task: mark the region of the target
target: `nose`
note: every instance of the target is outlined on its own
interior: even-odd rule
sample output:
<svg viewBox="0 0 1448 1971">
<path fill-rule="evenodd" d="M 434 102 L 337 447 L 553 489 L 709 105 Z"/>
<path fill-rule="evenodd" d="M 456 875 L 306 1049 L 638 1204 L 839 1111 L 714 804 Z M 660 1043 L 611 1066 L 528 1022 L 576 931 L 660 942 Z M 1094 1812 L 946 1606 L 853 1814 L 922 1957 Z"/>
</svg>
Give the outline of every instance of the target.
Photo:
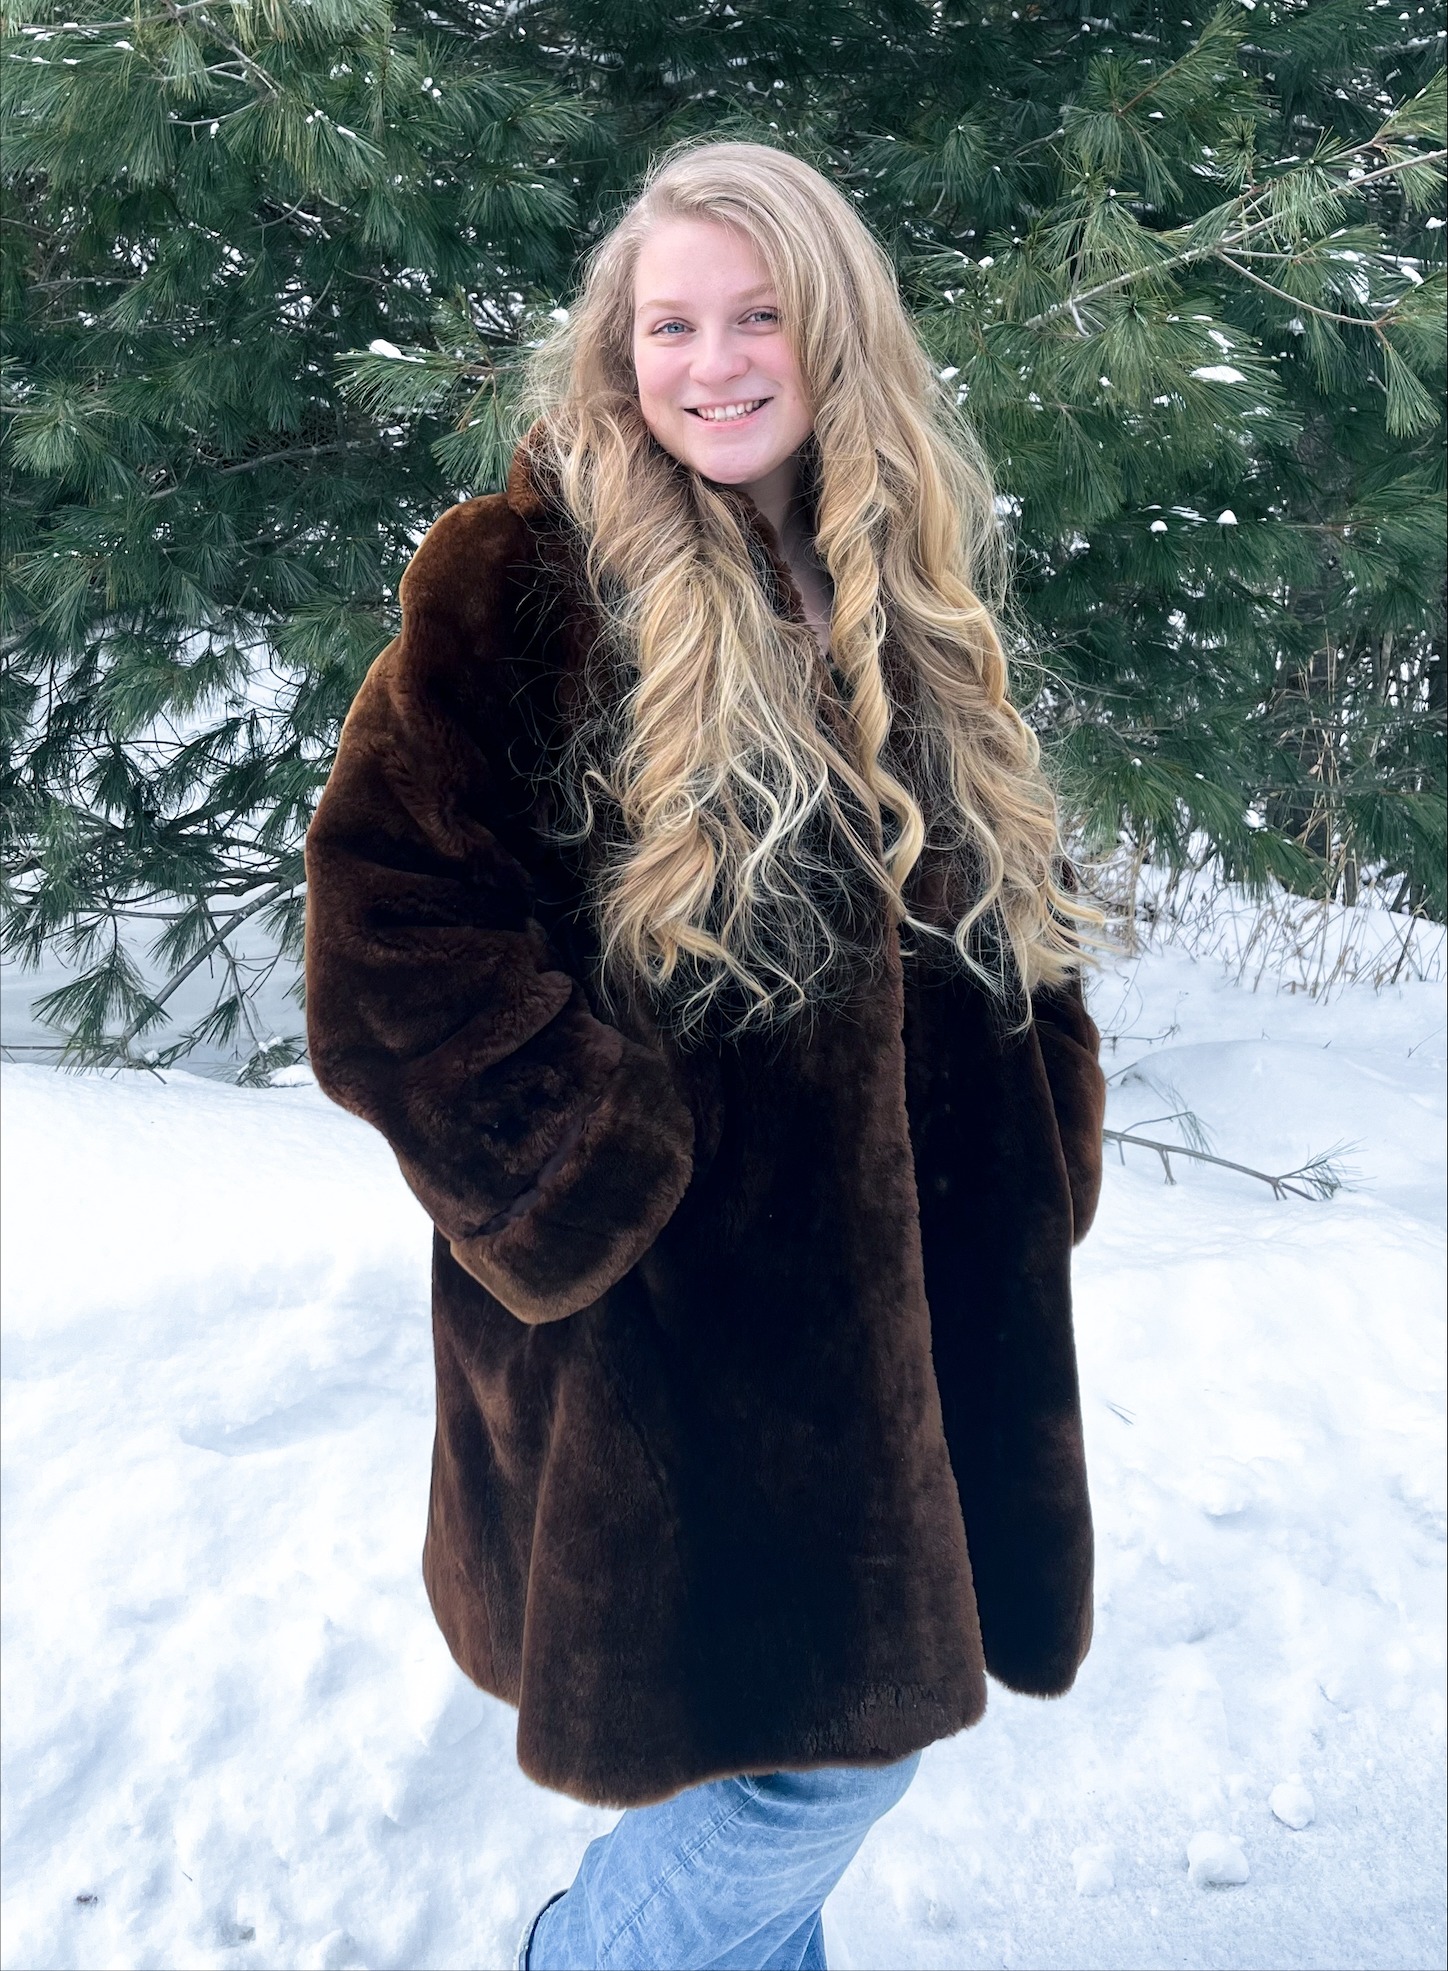
<svg viewBox="0 0 1448 1971">
<path fill-rule="evenodd" d="M 748 351 L 737 344 L 727 331 L 707 331 L 698 338 L 691 367 L 691 377 L 697 385 L 707 388 L 716 388 L 736 380 L 748 371 L 751 361 Z"/>
</svg>

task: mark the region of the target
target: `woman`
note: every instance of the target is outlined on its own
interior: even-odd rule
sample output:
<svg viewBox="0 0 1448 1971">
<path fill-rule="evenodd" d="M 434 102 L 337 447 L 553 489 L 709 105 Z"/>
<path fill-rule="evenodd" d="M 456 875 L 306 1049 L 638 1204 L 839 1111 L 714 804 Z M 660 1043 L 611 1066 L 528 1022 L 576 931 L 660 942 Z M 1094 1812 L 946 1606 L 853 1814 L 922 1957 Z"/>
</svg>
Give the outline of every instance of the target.
<svg viewBox="0 0 1448 1971">
<path fill-rule="evenodd" d="M 987 1669 L 1018 1691 L 1065 1691 L 1089 1641 L 1091 1542 L 1069 1307 L 1069 1247 L 1089 1226 L 1099 1183 L 1103 1086 L 1078 975 L 1092 914 L 1075 901 L 1035 743 L 1006 698 L 1004 657 L 978 574 L 996 533 L 989 489 L 909 327 L 887 263 L 843 197 L 803 163 L 756 145 L 702 144 L 669 157 L 594 256 L 576 309 L 536 364 L 540 414 L 501 494 L 458 505 L 431 529 L 402 583 L 403 628 L 361 688 L 308 840 L 311 1058 L 324 1089 L 383 1130 L 434 1223 L 438 1423 L 423 1574 L 439 1624 L 465 1672 L 519 1709 L 518 1758 L 528 1775 L 581 1800 L 631 1809 L 527 1929 L 518 1961 L 529 1966 L 823 1966 L 821 1905 L 871 1825 L 905 1790 L 922 1747 L 980 1717 Z"/>
</svg>

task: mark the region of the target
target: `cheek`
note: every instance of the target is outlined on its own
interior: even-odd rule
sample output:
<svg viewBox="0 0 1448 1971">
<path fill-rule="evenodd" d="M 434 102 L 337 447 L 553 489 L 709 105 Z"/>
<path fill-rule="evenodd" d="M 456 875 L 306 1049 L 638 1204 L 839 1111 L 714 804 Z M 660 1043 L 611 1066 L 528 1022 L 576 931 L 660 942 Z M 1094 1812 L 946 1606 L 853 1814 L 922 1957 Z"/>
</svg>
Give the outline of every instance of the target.
<svg viewBox="0 0 1448 1971">
<path fill-rule="evenodd" d="M 651 342 L 640 342 L 634 346 L 634 365 L 636 382 L 641 401 L 648 399 L 664 401 L 670 397 L 675 385 L 679 366 L 675 352 Z"/>
<path fill-rule="evenodd" d="M 791 450 L 803 443 L 814 429 L 814 418 L 812 406 L 801 381 L 796 380 L 791 395 L 788 409 L 787 420 Z"/>
<path fill-rule="evenodd" d="M 785 344 L 780 347 L 770 366 L 779 383 L 787 390 L 792 407 L 797 417 L 812 421 L 812 414 L 808 390 L 793 353 Z"/>
</svg>

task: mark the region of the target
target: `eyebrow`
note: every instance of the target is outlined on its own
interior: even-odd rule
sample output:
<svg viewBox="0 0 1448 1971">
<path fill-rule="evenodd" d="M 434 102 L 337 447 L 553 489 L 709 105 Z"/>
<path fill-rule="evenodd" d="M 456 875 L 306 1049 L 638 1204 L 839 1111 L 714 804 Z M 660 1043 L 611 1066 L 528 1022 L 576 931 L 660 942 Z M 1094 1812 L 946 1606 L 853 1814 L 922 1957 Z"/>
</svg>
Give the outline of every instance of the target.
<svg viewBox="0 0 1448 1971">
<path fill-rule="evenodd" d="M 637 302 L 635 313 L 653 309 L 663 309 L 676 312 L 688 312 L 687 305 L 676 300 L 648 298 Z M 775 295 L 775 285 L 771 282 L 766 282 L 744 291 L 735 298 L 736 305 L 744 305 L 764 295 Z"/>
</svg>

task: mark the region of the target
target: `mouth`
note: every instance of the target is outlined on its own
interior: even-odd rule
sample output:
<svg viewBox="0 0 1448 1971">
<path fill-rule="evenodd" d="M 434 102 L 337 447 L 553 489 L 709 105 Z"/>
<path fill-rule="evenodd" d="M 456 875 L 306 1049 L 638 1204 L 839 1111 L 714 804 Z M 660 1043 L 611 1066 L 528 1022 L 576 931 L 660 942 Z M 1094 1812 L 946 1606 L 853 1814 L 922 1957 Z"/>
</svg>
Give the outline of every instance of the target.
<svg viewBox="0 0 1448 1971">
<path fill-rule="evenodd" d="M 772 400 L 767 397 L 724 404 L 684 407 L 690 415 L 710 424 L 737 424 L 751 417 Z"/>
</svg>

